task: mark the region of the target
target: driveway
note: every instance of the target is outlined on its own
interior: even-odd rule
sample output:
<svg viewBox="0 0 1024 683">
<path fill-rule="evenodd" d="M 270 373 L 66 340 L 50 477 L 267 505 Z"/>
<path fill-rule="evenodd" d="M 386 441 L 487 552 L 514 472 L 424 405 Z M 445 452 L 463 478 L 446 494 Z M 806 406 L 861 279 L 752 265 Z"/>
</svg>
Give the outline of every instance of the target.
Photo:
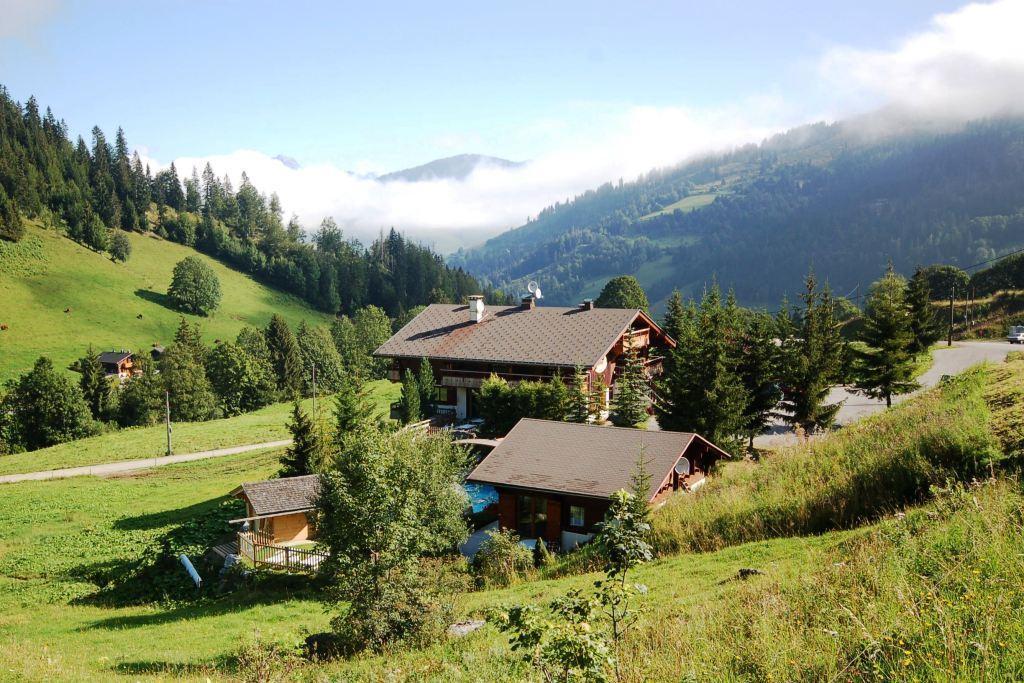
<svg viewBox="0 0 1024 683">
<path fill-rule="evenodd" d="M 985 362 L 1003 362 L 1008 353 L 1018 347 L 1005 342 L 969 341 L 959 341 L 951 347 L 942 346 L 933 351 L 933 365 L 918 380 L 923 389 L 935 386 L 944 375 L 956 375 L 973 366 Z M 841 386 L 832 388 L 827 403 L 843 402 L 836 419 L 839 425 L 847 425 L 857 420 L 885 409 L 885 401 L 872 399 Z M 771 426 L 769 432 L 754 439 L 755 446 L 759 448 L 774 448 L 796 442 L 796 437 L 786 424 L 777 420 Z M 914 395 L 906 394 L 892 398 L 894 403 L 899 403 Z"/>
<path fill-rule="evenodd" d="M 258 450 L 283 447 L 291 444 L 291 440 L 281 440 L 191 453 L 115 462 L 93 465 L 0 476 L 0 484 L 36 480 L 60 479 L 88 475 L 101 476 L 156 467 L 171 464 L 224 456 Z"/>
</svg>

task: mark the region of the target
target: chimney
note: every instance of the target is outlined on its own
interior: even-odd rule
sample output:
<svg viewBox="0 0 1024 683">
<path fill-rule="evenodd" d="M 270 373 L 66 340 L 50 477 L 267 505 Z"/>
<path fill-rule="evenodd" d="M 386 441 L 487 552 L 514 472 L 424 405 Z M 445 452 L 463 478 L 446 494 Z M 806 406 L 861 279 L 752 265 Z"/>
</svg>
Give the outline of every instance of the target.
<svg viewBox="0 0 1024 683">
<path fill-rule="evenodd" d="M 483 295 L 470 295 L 468 298 L 468 305 L 470 316 L 470 320 L 473 322 L 478 323 L 483 319 L 485 308 Z"/>
<path fill-rule="evenodd" d="M 535 308 L 536 302 L 534 296 L 530 295 L 522 298 L 520 306 L 522 310 L 531 310 Z"/>
<path fill-rule="evenodd" d="M 589 311 L 594 309 L 594 303 L 592 299 L 586 299 L 580 303 L 578 307 L 580 311 Z"/>
</svg>

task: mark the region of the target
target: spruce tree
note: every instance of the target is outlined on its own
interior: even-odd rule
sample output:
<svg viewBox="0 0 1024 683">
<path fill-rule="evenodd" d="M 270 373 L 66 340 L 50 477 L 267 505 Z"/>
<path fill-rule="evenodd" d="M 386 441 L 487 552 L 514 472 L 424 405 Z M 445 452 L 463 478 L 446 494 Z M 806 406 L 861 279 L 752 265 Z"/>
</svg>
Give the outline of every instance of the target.
<svg viewBox="0 0 1024 683">
<path fill-rule="evenodd" d="M 75 367 L 81 375 L 79 383 L 83 395 L 93 417 L 100 420 L 106 413 L 111 397 L 111 386 L 100 363 L 98 355 L 90 344 L 85 355 L 78 360 Z"/>
<path fill-rule="evenodd" d="M 683 338 L 672 352 L 668 369 L 658 383 L 658 400 L 655 405 L 660 426 L 668 430 L 696 432 L 728 450 L 735 451 L 739 447 L 738 436 L 744 432 L 744 415 L 749 399 L 738 372 L 739 356 L 738 342 L 739 332 L 734 306 L 722 306 L 720 291 L 717 284 L 706 292 L 698 309 L 690 309 L 685 324 L 681 326 Z"/>
<path fill-rule="evenodd" d="M 597 374 L 591 383 L 588 395 L 590 407 L 590 411 L 594 416 L 594 420 L 599 423 L 603 422 L 605 418 L 604 413 L 608 410 L 607 399 L 607 387 L 602 374 Z"/>
<path fill-rule="evenodd" d="M 416 379 L 419 392 L 419 402 L 421 414 L 425 417 L 433 416 L 436 393 L 437 391 L 432 367 L 428 359 L 422 358 Z"/>
<path fill-rule="evenodd" d="M 910 309 L 912 340 L 911 351 L 916 354 L 924 353 L 936 342 L 941 338 L 941 331 L 939 327 L 935 310 L 931 304 L 931 292 L 927 276 L 922 268 L 918 268 L 910 281 L 907 294 L 908 304 Z"/>
<path fill-rule="evenodd" d="M 401 395 L 399 403 L 400 415 L 401 420 L 404 424 L 408 424 L 419 421 L 421 417 L 421 411 L 419 390 L 419 386 L 411 370 L 406 369 L 403 378 L 401 390 Z"/>
<path fill-rule="evenodd" d="M 2 183 L 0 183 L 0 239 L 16 242 L 22 238 L 25 231 L 15 202 L 9 198 L 5 191 Z"/>
<path fill-rule="evenodd" d="M 819 292 L 814 274 L 810 273 L 805 280 L 805 290 L 802 295 L 803 311 L 781 310 L 777 319 L 777 334 L 781 342 L 781 372 L 783 380 L 783 398 L 781 405 L 788 423 L 801 427 L 807 434 L 833 426 L 840 404 L 826 404 L 833 382 L 840 376 L 844 346 L 835 319 L 835 309 L 828 286 Z"/>
<path fill-rule="evenodd" d="M 766 429 L 782 396 L 779 384 L 779 352 L 775 340 L 776 327 L 770 315 L 759 312 L 751 315 L 745 324 L 741 339 L 742 351 L 738 367 L 738 373 L 748 395 L 748 403 L 743 412 L 744 422 L 744 429 L 748 436 L 748 447 L 752 452 L 754 438 Z"/>
<path fill-rule="evenodd" d="M 569 392 L 568 410 L 564 420 L 569 422 L 582 423 L 589 423 L 591 412 L 591 401 L 586 373 L 581 366 L 577 365 L 574 370 L 572 385 Z"/>
<path fill-rule="evenodd" d="M 666 306 L 666 312 L 663 322 L 663 330 L 672 337 L 677 340 L 684 334 L 683 327 L 687 318 L 687 313 L 684 306 L 681 294 L 678 290 L 674 290 Z"/>
<path fill-rule="evenodd" d="M 906 301 L 907 285 L 905 279 L 898 275 L 890 264 L 886 274 L 872 285 L 865 307 L 864 324 L 859 339 L 868 348 L 855 350 L 857 365 L 857 378 L 855 384 L 858 391 L 872 398 L 885 398 L 887 407 L 892 405 L 892 396 L 910 392 L 920 386 L 913 380 L 914 358 L 911 350 L 915 344 L 910 311 Z"/>
<path fill-rule="evenodd" d="M 634 427 L 643 425 L 647 419 L 647 413 L 646 409 L 649 392 L 647 376 L 643 361 L 639 356 L 635 345 L 631 344 L 627 350 L 622 372 L 616 384 L 611 418 L 613 423 L 618 426 Z"/>
<path fill-rule="evenodd" d="M 217 399 L 202 363 L 196 359 L 193 351 L 184 345 L 174 344 L 163 355 L 160 362 L 160 376 L 163 388 L 169 395 L 171 418 L 176 421 L 202 421 L 211 419 L 217 415 Z"/>
<path fill-rule="evenodd" d="M 326 463 L 324 438 L 313 417 L 304 411 L 299 401 L 295 400 L 293 404 L 292 416 L 288 426 L 292 439 L 292 443 L 281 457 L 280 477 L 290 477 L 314 474 L 322 470 Z"/>
<path fill-rule="evenodd" d="M 361 382 L 358 378 L 346 374 L 336 395 L 335 404 L 335 440 L 338 444 L 340 449 L 344 450 L 346 440 L 351 434 L 375 424 L 373 408 L 369 402 Z"/>
<path fill-rule="evenodd" d="M 265 335 L 270 352 L 272 362 L 277 378 L 278 389 L 288 394 L 294 394 L 302 391 L 303 383 L 303 373 L 301 353 L 294 335 L 285 320 L 278 314 L 274 314 L 271 319 L 266 330 Z"/>
</svg>

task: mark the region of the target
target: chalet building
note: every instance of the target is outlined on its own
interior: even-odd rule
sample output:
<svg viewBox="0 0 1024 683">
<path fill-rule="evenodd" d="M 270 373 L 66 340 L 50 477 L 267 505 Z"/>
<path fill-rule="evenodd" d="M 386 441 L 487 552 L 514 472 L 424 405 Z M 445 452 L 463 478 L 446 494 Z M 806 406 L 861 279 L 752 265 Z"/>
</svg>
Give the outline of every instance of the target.
<svg viewBox="0 0 1024 683">
<path fill-rule="evenodd" d="M 98 359 L 107 377 L 112 378 L 116 377 L 121 380 L 125 380 L 137 374 L 141 374 L 141 370 L 136 366 L 133 360 L 133 354 L 129 351 L 122 350 L 118 351 L 107 351 L 99 354 Z"/>
<path fill-rule="evenodd" d="M 577 366 L 586 370 L 588 386 L 600 378 L 606 387 L 613 387 L 624 356 L 634 346 L 646 364 L 649 376 L 660 374 L 664 352 L 676 344 L 643 310 L 597 308 L 588 300 L 576 307 L 538 307 L 533 297 L 525 297 L 519 306 L 485 306 L 482 296 L 470 296 L 468 305 L 434 304 L 429 306 L 374 352 L 375 356 L 393 360 L 389 379 L 399 382 L 407 368 L 416 373 L 423 357 L 430 361 L 437 384 L 437 412 L 460 418 L 476 417 L 473 394 L 492 373 L 510 382 L 548 380 L 557 375 L 569 380 Z M 606 391 L 606 405 L 611 395 Z"/>
<path fill-rule="evenodd" d="M 649 503 L 657 504 L 674 492 L 695 490 L 703 485 L 706 474 L 716 461 L 729 455 L 699 435 L 688 433 L 641 430 L 523 418 L 470 474 L 466 482 L 493 486 L 498 492 L 498 523 L 501 529 L 514 529 L 523 540 L 542 538 L 550 545 L 568 549 L 591 539 L 609 507 L 611 494 L 622 489 L 629 490 L 641 453 L 651 476 L 651 487 L 645 494 Z"/>
<path fill-rule="evenodd" d="M 230 521 L 233 523 L 249 523 L 251 530 L 265 535 L 270 542 L 280 544 L 311 540 L 315 534 L 312 526 L 310 513 L 315 507 L 315 502 L 319 492 L 319 475 L 308 475 L 244 483 L 230 493 L 246 502 L 246 517 Z"/>
</svg>

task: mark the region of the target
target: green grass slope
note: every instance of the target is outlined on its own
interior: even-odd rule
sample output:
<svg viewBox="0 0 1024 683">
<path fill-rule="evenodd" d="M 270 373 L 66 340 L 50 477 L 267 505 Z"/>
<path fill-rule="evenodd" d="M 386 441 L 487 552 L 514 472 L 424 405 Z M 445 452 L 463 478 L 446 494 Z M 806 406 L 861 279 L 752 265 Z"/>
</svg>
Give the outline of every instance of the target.
<svg viewBox="0 0 1024 683">
<path fill-rule="evenodd" d="M 161 456 L 166 452 L 166 431 L 163 424 L 149 427 L 130 428 L 37 450 L 0 457 L 0 475 L 55 469 Z M 172 438 L 174 453 L 188 453 L 286 439 L 290 437 L 287 427 L 292 405 L 286 402 L 272 405 L 250 413 L 212 421 L 173 424 Z M 387 418 L 391 402 L 398 400 L 401 390 L 400 386 L 383 379 L 368 384 L 369 397 L 378 415 Z M 318 414 L 327 415 L 334 409 L 330 397 L 321 397 L 318 406 Z M 306 399 L 303 404 L 307 411 L 311 409 L 312 399 Z"/>
<path fill-rule="evenodd" d="M 865 452 L 869 431 L 882 446 L 873 466 L 885 468 L 885 453 L 902 469 L 933 453 L 951 454 L 950 443 L 999 448 L 1007 457 L 1020 458 L 1024 419 L 1021 397 L 1024 357 L 969 375 L 955 386 L 912 401 L 919 407 L 866 422 L 868 432 L 824 439 L 786 456 L 804 459 L 805 478 L 793 464 L 765 463 L 765 474 L 728 474 L 693 499 L 737 499 L 736 486 L 746 487 L 751 503 L 708 508 L 703 501 L 675 507 L 700 509 L 692 519 L 732 536 L 710 546 L 718 550 L 667 556 L 640 567 L 632 577 L 650 586 L 640 618 L 620 654 L 626 681 L 1019 680 L 1024 676 L 1024 516 L 1024 495 L 1014 479 L 932 488 L 926 502 L 908 507 L 893 503 L 862 517 L 876 519 L 864 526 L 836 531 L 842 520 L 806 529 L 806 509 L 822 497 L 837 505 L 866 493 L 876 484 L 859 470 L 833 483 L 824 476 L 829 465 L 806 467 L 808 461 L 831 460 L 834 468 Z M 274 453 L 237 455 L 108 479 L 88 478 L 10 485 L 0 515 L 0 671 L 13 680 L 257 680 L 254 670 L 241 668 L 235 655 L 241 643 L 254 637 L 290 646 L 326 626 L 329 618 L 311 590 L 242 591 L 196 604 L 126 605 L 96 601 L 104 574 L 142 556 L 162 532 L 207 512 L 239 482 L 267 476 L 277 468 Z M 507 639 L 490 626 L 463 638 L 447 640 L 430 647 L 318 664 L 299 664 L 280 680 L 383 680 L 394 681 L 539 680 L 509 651 Z M 573 588 L 589 588 L 595 575 L 577 575 L 458 595 L 457 614 L 478 617 L 491 607 L 519 603 L 543 604 Z M 775 528 L 762 524 L 745 537 L 729 530 L 740 524 L 769 518 L 755 511 L 773 511 L 775 521 L 796 520 Z M 937 425 L 916 443 L 911 436 L 890 444 L 896 433 L 918 419 Z M 971 431 L 946 404 L 964 401 L 982 431 Z M 679 517 L 667 506 L 654 514 L 662 535 Z M 740 568 L 755 568 L 763 573 L 740 581 Z"/>
<path fill-rule="evenodd" d="M 220 279 L 222 292 L 221 308 L 209 317 L 185 316 L 200 323 L 206 340 L 232 339 L 244 325 L 264 326 L 273 313 L 280 313 L 292 326 L 305 319 L 312 323 L 328 323 L 329 317 L 306 306 L 299 299 L 274 290 L 190 248 L 147 235 L 129 233 L 133 251 L 127 263 L 117 263 L 31 221 L 24 239 L 16 244 L 0 242 L 0 323 L 8 327 L 0 332 L 0 382 L 27 370 L 39 355 L 48 355 L 62 368 L 78 358 L 90 343 L 98 350 L 127 348 L 136 351 L 147 351 L 154 343 L 169 344 L 182 314 L 170 307 L 165 297 L 174 265 L 187 255 L 197 256 L 211 264 Z"/>
</svg>

